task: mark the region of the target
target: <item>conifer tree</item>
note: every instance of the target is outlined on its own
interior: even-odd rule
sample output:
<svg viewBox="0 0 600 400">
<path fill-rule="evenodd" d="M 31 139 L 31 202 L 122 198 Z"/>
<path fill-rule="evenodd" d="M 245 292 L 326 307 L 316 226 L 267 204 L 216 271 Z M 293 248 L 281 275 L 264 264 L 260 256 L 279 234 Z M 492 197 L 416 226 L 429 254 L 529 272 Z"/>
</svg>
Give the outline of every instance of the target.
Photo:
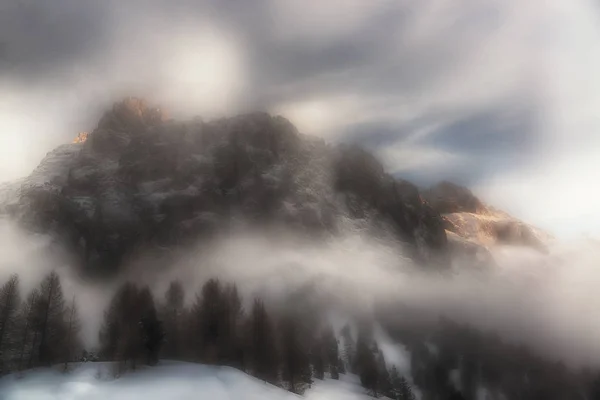
<svg viewBox="0 0 600 400">
<path fill-rule="evenodd" d="M 183 287 L 179 281 L 172 281 L 168 289 L 165 294 L 164 303 L 161 308 L 161 318 L 164 324 L 165 340 L 163 347 L 163 357 L 173 359 L 180 359 L 184 358 L 184 322 L 185 318 L 184 295 Z"/>
<path fill-rule="evenodd" d="M 55 362 L 60 358 L 60 351 L 64 350 L 66 310 L 60 278 L 56 272 L 51 272 L 40 284 L 38 301 L 39 303 L 36 309 L 38 313 L 34 326 L 34 330 L 39 336 L 39 346 L 36 360 L 39 365 L 50 365 Z"/>
<path fill-rule="evenodd" d="M 324 347 L 325 357 L 325 368 L 329 371 L 331 378 L 335 380 L 339 379 L 340 370 L 340 366 L 344 366 L 340 359 L 338 346 L 338 342 L 331 327 L 328 327 L 324 330 L 322 339 Z"/>
<path fill-rule="evenodd" d="M 192 336 L 197 359 L 203 362 L 211 364 L 217 364 L 221 355 L 220 353 L 223 347 L 221 341 L 225 333 L 223 324 L 224 298 L 220 282 L 216 279 L 209 279 L 203 286 L 197 295 L 191 311 L 192 315 L 194 332 Z"/>
<path fill-rule="evenodd" d="M 301 394 L 312 381 L 308 346 L 306 342 L 306 336 L 302 334 L 301 327 L 293 316 L 287 315 L 282 319 L 280 330 L 281 334 L 282 368 L 282 379 L 287 382 L 289 390 L 295 393 Z"/>
<path fill-rule="evenodd" d="M 406 378 L 401 375 L 395 365 L 389 370 L 390 382 L 390 388 L 387 394 L 389 397 L 395 400 L 415 400 L 416 398 L 413 392 L 411 387 Z"/>
<path fill-rule="evenodd" d="M 28 296 L 21 309 L 19 312 L 19 325 L 17 329 L 20 338 L 19 349 L 19 355 L 17 363 L 17 369 L 20 370 L 31 366 L 36 349 L 37 343 L 37 332 L 34 328 L 36 323 L 36 319 L 38 314 L 37 309 L 39 302 L 38 300 L 40 295 L 38 289 L 34 289 Z"/>
<path fill-rule="evenodd" d="M 355 360 L 356 346 L 352 337 L 351 329 L 349 325 L 345 325 L 341 331 L 341 335 L 343 342 L 343 351 L 342 358 L 346 366 L 346 368 L 352 372 L 357 372 L 354 370 Z"/>
<path fill-rule="evenodd" d="M 325 346 L 323 341 L 324 337 L 322 335 L 318 335 L 314 338 L 311 350 L 311 361 L 313 368 L 313 373 L 315 378 L 321 380 L 325 379 L 326 361 Z"/>
<path fill-rule="evenodd" d="M 113 297 L 104 315 L 104 320 L 99 334 L 100 344 L 100 355 L 102 359 L 109 361 L 119 361 L 117 375 L 124 371 L 129 363 L 132 368 L 135 368 L 135 364 L 136 358 L 139 352 L 139 319 L 137 303 L 138 297 L 138 290 L 134 284 L 126 281 L 117 291 Z"/>
<path fill-rule="evenodd" d="M 248 357 L 248 366 L 252 374 L 260 379 L 274 384 L 277 383 L 279 376 L 279 356 L 273 324 L 263 302 L 259 299 L 255 299 L 249 318 L 247 326 L 246 345 Z"/>
<path fill-rule="evenodd" d="M 141 357 L 146 364 L 150 365 L 154 365 L 158 362 L 160 350 L 165 336 L 162 323 L 158 318 L 153 297 L 151 292 L 148 287 L 144 287 L 139 293 L 137 301 L 138 310 L 136 314 L 139 326 L 139 340 Z"/>
<path fill-rule="evenodd" d="M 231 284 L 226 287 L 225 291 L 226 311 L 224 314 L 227 336 L 223 342 L 224 349 L 222 351 L 225 357 L 225 363 L 231 366 L 244 370 L 244 353 L 243 348 L 242 325 L 244 314 L 242 303 L 236 284 Z"/>
<path fill-rule="evenodd" d="M 377 388 L 378 392 L 383 394 L 388 393 L 391 389 L 391 380 L 383 353 L 379 348 L 375 353 L 377 365 Z"/>
<path fill-rule="evenodd" d="M 67 310 L 68 318 L 67 325 L 67 329 L 65 333 L 65 346 L 63 354 L 64 362 L 64 370 L 68 370 L 68 363 L 74 361 L 76 356 L 82 348 L 79 338 L 79 333 L 81 329 L 81 324 L 77 310 L 75 299 L 74 296 Z"/>
<path fill-rule="evenodd" d="M 15 333 L 17 326 L 18 309 L 20 301 L 19 296 L 19 280 L 17 275 L 12 275 L 9 279 L 0 289 L 0 375 L 11 371 L 15 366 L 16 337 Z"/>
<path fill-rule="evenodd" d="M 372 347 L 369 343 L 370 341 L 366 333 L 361 329 L 357 338 L 356 351 L 356 355 L 354 361 L 354 370 L 359 376 L 362 384 L 369 392 L 372 396 L 377 396 L 378 392 L 378 367 L 376 358 Z"/>
</svg>

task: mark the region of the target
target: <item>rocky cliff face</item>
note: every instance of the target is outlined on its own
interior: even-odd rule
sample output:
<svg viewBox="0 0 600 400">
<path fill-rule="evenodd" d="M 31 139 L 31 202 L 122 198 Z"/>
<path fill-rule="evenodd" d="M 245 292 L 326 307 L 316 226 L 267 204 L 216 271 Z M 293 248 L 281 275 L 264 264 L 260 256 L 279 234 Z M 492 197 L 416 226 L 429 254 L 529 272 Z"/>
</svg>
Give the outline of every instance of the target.
<svg viewBox="0 0 600 400">
<path fill-rule="evenodd" d="M 372 155 L 358 148 L 330 146 L 321 140 L 300 134 L 286 119 L 258 113 L 206 122 L 198 119 L 184 122 L 169 121 L 161 110 L 149 107 L 140 99 L 126 99 L 104 114 L 94 131 L 50 153 L 27 179 L 0 187 L 0 210 L 18 220 L 29 229 L 51 233 L 79 255 L 81 265 L 96 271 L 109 271 L 121 268 L 124 257 L 141 246 L 178 246 L 225 232 L 239 219 L 258 225 L 283 224 L 308 233 L 333 234 L 341 228 L 341 222 L 349 220 L 372 233 L 391 232 L 415 259 L 430 264 L 444 262 L 447 244 L 444 222 L 439 213 L 423 201 L 417 187 L 386 174 L 381 165 Z"/>
<path fill-rule="evenodd" d="M 489 251 L 492 247 L 500 245 L 522 246 L 531 248 L 541 252 L 547 252 L 547 243 L 551 239 L 550 235 L 482 202 L 469 189 L 444 181 L 423 192 L 423 196 L 434 209 L 442 215 L 451 250 L 456 254 L 477 260 L 482 263 L 494 262 Z"/>
</svg>

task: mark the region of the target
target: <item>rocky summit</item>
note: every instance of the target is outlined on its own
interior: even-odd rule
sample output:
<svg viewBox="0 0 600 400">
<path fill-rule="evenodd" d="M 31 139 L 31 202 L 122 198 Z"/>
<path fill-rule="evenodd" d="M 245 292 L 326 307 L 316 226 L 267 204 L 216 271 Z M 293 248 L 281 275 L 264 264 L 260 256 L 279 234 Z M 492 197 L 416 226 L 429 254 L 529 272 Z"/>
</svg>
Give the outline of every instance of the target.
<svg viewBox="0 0 600 400">
<path fill-rule="evenodd" d="M 49 153 L 32 174 L 25 179 L 0 186 L 0 210 L 30 230 L 49 233 L 76 255 L 81 266 L 94 271 L 116 271 L 123 267 L 123 260 L 137 249 L 186 245 L 227 232 L 239 221 L 264 226 L 281 225 L 312 234 L 334 234 L 349 223 L 373 234 L 391 234 L 413 259 L 429 265 L 444 263 L 448 246 L 445 222 L 440 213 L 427 203 L 416 186 L 388 175 L 374 156 L 359 148 L 351 146 L 333 146 L 320 139 L 301 134 L 286 118 L 260 113 L 248 114 L 206 122 L 200 119 L 180 122 L 169 119 L 159 108 L 149 106 L 141 99 L 129 98 L 118 103 L 104 114 L 93 132 L 79 135 L 73 143 L 64 145 Z"/>
</svg>

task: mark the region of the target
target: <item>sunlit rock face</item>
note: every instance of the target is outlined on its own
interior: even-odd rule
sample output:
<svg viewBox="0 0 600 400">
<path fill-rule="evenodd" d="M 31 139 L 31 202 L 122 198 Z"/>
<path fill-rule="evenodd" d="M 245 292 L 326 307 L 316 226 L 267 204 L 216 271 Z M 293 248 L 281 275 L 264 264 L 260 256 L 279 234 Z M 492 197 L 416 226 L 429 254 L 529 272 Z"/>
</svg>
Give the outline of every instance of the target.
<svg viewBox="0 0 600 400">
<path fill-rule="evenodd" d="M 80 132 L 77 136 L 73 141 L 74 144 L 83 143 L 87 141 L 89 134 L 88 132 Z"/>
<path fill-rule="evenodd" d="M 286 118 L 257 113 L 205 122 L 200 119 L 180 122 L 168 119 L 159 108 L 148 106 L 142 99 L 129 98 L 116 104 L 104 114 L 93 131 L 49 153 L 31 175 L 21 181 L 0 186 L 1 210 L 32 231 L 52 233 L 58 241 L 78 255 L 80 265 L 90 271 L 113 271 L 122 268 L 126 257 L 141 248 L 170 248 L 185 245 L 228 232 L 240 221 L 260 226 L 282 225 L 311 236 L 333 235 L 351 226 L 369 235 L 379 235 L 396 240 L 412 258 L 424 264 L 444 265 L 447 255 L 447 238 L 442 216 L 424 201 L 415 185 L 391 177 L 371 154 L 355 147 L 332 146 L 319 139 L 301 134 Z"/>
<path fill-rule="evenodd" d="M 461 262 L 466 258 L 482 265 L 488 265 L 493 264 L 493 258 L 490 252 L 492 248 L 505 245 L 530 248 L 543 253 L 547 252 L 548 241 L 552 239 L 550 235 L 482 202 L 467 188 L 448 182 L 444 181 L 423 192 L 423 196 L 434 209 L 442 215 L 451 250 Z"/>
</svg>

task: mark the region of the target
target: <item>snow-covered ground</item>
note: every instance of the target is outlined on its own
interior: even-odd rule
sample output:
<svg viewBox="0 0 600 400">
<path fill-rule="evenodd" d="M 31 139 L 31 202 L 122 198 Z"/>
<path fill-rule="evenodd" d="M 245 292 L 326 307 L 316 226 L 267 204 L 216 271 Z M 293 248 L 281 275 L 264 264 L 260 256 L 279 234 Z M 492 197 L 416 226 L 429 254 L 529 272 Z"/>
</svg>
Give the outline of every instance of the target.
<svg viewBox="0 0 600 400">
<path fill-rule="evenodd" d="M 58 370 L 44 369 L 28 371 L 21 375 L 11 375 L 0 379 L 0 399 L 5 400 L 132 400 L 136 399 L 151 400 L 281 400 L 299 399 L 299 396 L 265 383 L 234 369 L 226 367 L 216 367 L 178 362 L 163 362 L 159 366 L 131 372 L 118 379 L 113 378 L 111 364 L 101 363 L 87 363 L 74 367 L 72 371 L 65 374 Z M 339 381 L 328 380 L 316 382 L 305 394 L 306 400 L 367 400 L 372 398 L 367 396 L 354 375 L 343 375 Z"/>
</svg>

